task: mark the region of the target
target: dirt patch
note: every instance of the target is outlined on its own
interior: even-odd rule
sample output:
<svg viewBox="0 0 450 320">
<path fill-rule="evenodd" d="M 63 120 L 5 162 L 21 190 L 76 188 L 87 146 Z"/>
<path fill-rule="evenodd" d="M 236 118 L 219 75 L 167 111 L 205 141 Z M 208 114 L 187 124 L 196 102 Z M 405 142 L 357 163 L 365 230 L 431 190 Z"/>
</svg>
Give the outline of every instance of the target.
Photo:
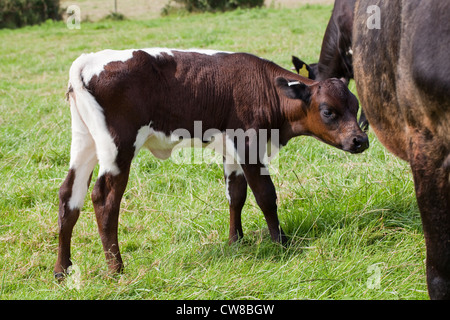
<svg viewBox="0 0 450 320">
<path fill-rule="evenodd" d="M 115 11 L 115 2 L 117 5 L 117 12 L 124 14 L 128 19 L 150 19 L 160 16 L 161 10 L 170 0 L 135 0 L 131 1 L 117 0 L 80 0 L 76 1 L 66 0 L 61 0 L 61 8 L 66 8 L 70 5 L 74 4 L 79 6 L 81 10 L 81 16 L 82 20 L 96 21 Z M 294 8 L 308 3 L 311 4 L 332 4 L 335 0 L 266 0 L 265 2 L 266 6 L 273 6 L 276 8 Z"/>
</svg>

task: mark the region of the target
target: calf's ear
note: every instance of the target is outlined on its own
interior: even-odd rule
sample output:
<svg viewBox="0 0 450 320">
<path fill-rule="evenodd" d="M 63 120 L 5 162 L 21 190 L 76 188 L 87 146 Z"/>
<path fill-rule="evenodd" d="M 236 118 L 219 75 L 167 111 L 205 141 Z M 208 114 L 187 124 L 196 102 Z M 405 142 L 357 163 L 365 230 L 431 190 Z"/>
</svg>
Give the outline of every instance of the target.
<svg viewBox="0 0 450 320">
<path fill-rule="evenodd" d="M 313 80 L 316 78 L 315 72 L 314 68 L 315 69 L 317 64 L 313 64 L 309 65 L 304 62 L 296 56 L 292 56 L 292 62 L 297 73 L 302 76 Z"/>
<path fill-rule="evenodd" d="M 299 99 L 303 101 L 308 105 L 310 101 L 311 93 L 309 87 L 305 84 L 301 82 L 294 80 L 288 80 L 283 77 L 277 77 L 275 80 L 276 84 L 281 90 L 285 96 L 291 99 Z"/>
</svg>

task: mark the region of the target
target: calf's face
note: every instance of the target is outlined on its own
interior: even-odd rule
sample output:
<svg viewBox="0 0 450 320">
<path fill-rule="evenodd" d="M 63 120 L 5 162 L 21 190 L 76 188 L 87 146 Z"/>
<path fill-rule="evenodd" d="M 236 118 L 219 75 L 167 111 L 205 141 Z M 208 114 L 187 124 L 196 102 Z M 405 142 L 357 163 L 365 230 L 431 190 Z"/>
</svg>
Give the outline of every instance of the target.
<svg viewBox="0 0 450 320">
<path fill-rule="evenodd" d="M 298 100 L 293 112 L 298 114 L 290 117 L 295 123 L 290 123 L 294 127 L 302 128 L 300 134 L 311 135 L 319 140 L 335 147 L 351 153 L 361 153 L 369 147 L 369 143 L 367 135 L 361 130 L 357 122 L 358 102 L 356 98 L 349 90 L 344 82 L 338 79 L 333 78 L 318 82 L 310 86 L 297 81 L 289 81 L 283 78 L 277 78 L 277 84 L 288 98 L 294 100 Z"/>
</svg>

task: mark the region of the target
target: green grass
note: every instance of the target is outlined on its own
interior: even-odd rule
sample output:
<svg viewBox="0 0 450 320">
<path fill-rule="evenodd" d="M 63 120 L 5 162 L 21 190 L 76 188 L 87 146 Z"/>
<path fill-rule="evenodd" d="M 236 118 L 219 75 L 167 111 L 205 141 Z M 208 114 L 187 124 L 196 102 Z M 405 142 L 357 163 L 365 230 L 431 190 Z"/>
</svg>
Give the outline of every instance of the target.
<svg viewBox="0 0 450 320">
<path fill-rule="evenodd" d="M 64 23 L 50 23 L 18 30 L 0 30 L 0 299 L 427 299 L 425 273 L 425 245 L 409 167 L 386 151 L 370 132 L 371 148 L 361 155 L 348 154 L 307 137 L 295 138 L 281 151 L 273 178 L 278 193 L 279 215 L 282 226 L 291 239 L 287 249 L 271 242 L 263 216 L 250 191 L 243 213 L 245 240 L 231 246 L 227 245 L 228 227 L 228 209 L 221 166 L 214 163 L 190 165 L 158 160 L 143 150 L 134 161 L 129 183 L 122 202 L 119 237 L 125 268 L 124 274 L 113 277 L 108 276 L 91 202 L 88 198 L 75 230 L 72 245 L 72 260 L 79 271 L 60 284 L 52 275 L 56 258 L 58 190 L 67 172 L 70 146 L 70 112 L 64 97 L 71 62 L 82 53 L 109 48 L 118 49 L 162 46 L 185 48 L 195 47 L 252 52 L 290 69 L 290 56 L 294 53 L 310 63 L 319 55 L 322 38 L 331 10 L 330 6 L 308 6 L 293 10 L 257 9 L 215 14 L 172 16 L 145 21 L 107 21 L 81 24 L 81 30 L 68 30 Z M 375 275 L 369 266 L 375 266 L 379 272 L 379 286 L 369 286 Z"/>
</svg>

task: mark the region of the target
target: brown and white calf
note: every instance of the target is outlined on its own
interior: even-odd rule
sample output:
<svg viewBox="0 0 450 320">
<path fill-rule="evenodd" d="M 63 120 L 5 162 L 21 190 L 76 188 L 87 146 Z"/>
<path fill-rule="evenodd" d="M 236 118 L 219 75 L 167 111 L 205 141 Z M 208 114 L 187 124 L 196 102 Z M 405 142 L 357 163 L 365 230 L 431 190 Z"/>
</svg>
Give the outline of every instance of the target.
<svg viewBox="0 0 450 320">
<path fill-rule="evenodd" d="M 70 265 L 70 244 L 72 231 L 84 202 L 94 167 L 99 163 L 99 175 L 92 193 L 92 198 L 103 248 L 111 271 L 121 271 L 123 265 L 119 250 L 117 231 L 120 202 L 127 184 L 131 162 L 141 148 L 146 147 L 157 157 L 166 159 L 185 136 L 174 133 L 183 132 L 206 145 L 215 142 L 223 142 L 223 150 L 226 186 L 230 209 L 230 243 L 242 237 L 241 211 L 246 199 L 247 183 L 251 188 L 267 222 L 271 237 L 275 241 L 286 241 L 278 220 L 275 188 L 260 156 L 253 157 L 252 150 L 264 155 L 266 144 L 258 143 L 259 131 L 268 133 L 267 141 L 275 131 L 279 146 L 285 145 L 293 136 L 309 135 L 343 150 L 354 153 L 363 152 L 368 146 L 368 138 L 360 129 L 356 120 L 358 101 L 341 80 L 333 79 L 316 82 L 285 70 L 271 62 L 246 53 L 232 53 L 207 50 L 180 50 L 155 48 L 150 49 L 117 51 L 109 50 L 83 55 L 75 60 L 70 70 L 68 97 L 72 116 L 72 137 L 70 170 L 60 189 L 58 258 L 54 270 L 57 277 L 62 277 Z M 228 133 L 240 131 L 248 133 L 243 140 Z M 201 122 L 201 133 L 194 125 Z M 227 160 L 229 154 L 233 155 L 233 161 Z"/>
</svg>

